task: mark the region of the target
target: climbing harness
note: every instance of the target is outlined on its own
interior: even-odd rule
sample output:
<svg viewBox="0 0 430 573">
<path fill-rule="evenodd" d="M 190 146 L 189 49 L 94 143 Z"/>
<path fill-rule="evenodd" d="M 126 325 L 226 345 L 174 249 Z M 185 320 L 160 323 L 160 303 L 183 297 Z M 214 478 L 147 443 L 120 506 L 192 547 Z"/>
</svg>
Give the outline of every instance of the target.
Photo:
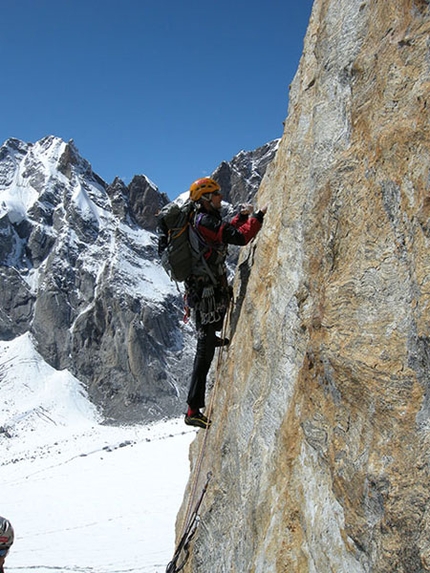
<svg viewBox="0 0 430 573">
<path fill-rule="evenodd" d="M 166 573 L 177 573 L 181 571 L 188 560 L 190 543 L 193 538 L 199 523 L 200 519 L 198 512 L 208 488 L 209 482 L 212 477 L 212 472 L 208 472 L 206 481 L 199 498 L 192 510 L 192 504 L 196 494 L 202 465 L 203 457 L 209 433 L 209 426 L 204 432 L 197 460 L 185 515 L 184 524 L 182 529 L 183 533 L 175 551 L 173 558 L 167 566 Z M 221 362 L 223 349 L 222 345 L 219 349 L 217 358 L 215 383 L 212 389 L 211 397 L 207 413 L 207 418 L 210 419 L 215 400 L 219 377 L 218 373 Z M 224 339 L 230 320 L 230 312 L 231 304 L 229 304 L 227 310 L 227 315 L 225 319 L 221 335 Z M 179 561 L 181 554 L 184 554 L 181 561 Z"/>
</svg>

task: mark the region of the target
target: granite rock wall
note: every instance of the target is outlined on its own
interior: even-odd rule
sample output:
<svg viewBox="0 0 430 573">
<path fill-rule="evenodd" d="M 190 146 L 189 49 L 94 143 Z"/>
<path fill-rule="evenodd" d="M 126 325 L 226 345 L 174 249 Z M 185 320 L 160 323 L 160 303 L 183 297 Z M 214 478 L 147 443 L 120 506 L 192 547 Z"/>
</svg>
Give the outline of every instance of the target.
<svg viewBox="0 0 430 573">
<path fill-rule="evenodd" d="M 177 524 L 180 537 L 187 508 L 192 507 L 210 470 L 212 478 L 200 511 L 200 521 L 184 571 L 220 573 L 340 572 L 408 573 L 430 571 L 429 394 L 430 348 L 430 143 L 429 130 L 430 84 L 430 3 L 416 0 L 315 0 L 302 58 L 290 91 L 289 113 L 277 154 L 268 169 L 259 192 L 259 203 L 270 203 L 262 232 L 242 256 L 235 286 L 237 306 L 233 312 L 231 348 L 224 352 L 214 375 L 212 426 L 206 435 L 201 430 L 191 449 L 192 474 Z"/>
</svg>

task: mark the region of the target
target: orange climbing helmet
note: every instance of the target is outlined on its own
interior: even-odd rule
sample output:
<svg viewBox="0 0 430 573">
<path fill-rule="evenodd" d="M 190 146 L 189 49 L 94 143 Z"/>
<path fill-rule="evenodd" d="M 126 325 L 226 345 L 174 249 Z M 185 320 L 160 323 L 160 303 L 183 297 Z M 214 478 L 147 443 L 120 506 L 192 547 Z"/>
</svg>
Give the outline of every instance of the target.
<svg viewBox="0 0 430 573">
<path fill-rule="evenodd" d="M 210 178 L 206 177 L 197 180 L 192 183 L 190 187 L 190 197 L 192 201 L 198 201 L 201 199 L 202 195 L 212 193 L 218 191 L 221 189 L 218 183 L 214 180 Z"/>
</svg>

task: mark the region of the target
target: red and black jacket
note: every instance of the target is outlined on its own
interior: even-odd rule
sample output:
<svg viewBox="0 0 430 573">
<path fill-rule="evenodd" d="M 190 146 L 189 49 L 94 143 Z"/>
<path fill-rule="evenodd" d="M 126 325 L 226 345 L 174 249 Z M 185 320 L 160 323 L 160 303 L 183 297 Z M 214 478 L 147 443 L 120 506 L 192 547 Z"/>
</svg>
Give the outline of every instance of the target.
<svg viewBox="0 0 430 573">
<path fill-rule="evenodd" d="M 204 256 L 206 261 L 217 275 L 221 274 L 217 267 L 224 264 L 227 252 L 227 246 L 229 244 L 242 246 L 248 244 L 257 234 L 261 228 L 264 214 L 259 212 L 251 216 L 238 214 L 229 222 L 224 222 L 219 212 L 214 210 L 208 211 L 201 210 L 196 213 L 193 223 L 193 227 L 197 233 L 205 250 Z"/>
</svg>

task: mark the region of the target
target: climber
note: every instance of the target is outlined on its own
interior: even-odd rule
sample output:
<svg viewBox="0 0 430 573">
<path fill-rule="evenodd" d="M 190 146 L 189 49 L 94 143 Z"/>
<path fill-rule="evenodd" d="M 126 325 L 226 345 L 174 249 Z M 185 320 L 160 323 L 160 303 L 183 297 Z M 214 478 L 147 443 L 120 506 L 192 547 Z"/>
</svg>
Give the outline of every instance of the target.
<svg viewBox="0 0 430 573">
<path fill-rule="evenodd" d="M 221 214 L 222 195 L 220 185 L 212 178 L 202 178 L 193 182 L 190 187 L 190 199 L 196 204 L 196 211 L 193 217 L 192 225 L 194 241 L 204 253 L 204 263 L 195 267 L 192 273 L 185 282 L 185 293 L 186 305 L 194 311 L 197 336 L 197 345 L 187 402 L 189 407 L 184 421 L 188 425 L 206 428 L 210 425 L 210 420 L 200 411 L 205 405 L 206 378 L 209 371 L 216 347 L 228 345 L 229 339 L 221 338 L 215 334 L 222 329 L 223 322 L 231 297 L 231 289 L 228 284 L 225 263 L 228 244 L 245 245 L 255 237 L 262 225 L 267 206 L 253 214 L 253 206 L 249 204 L 242 205 L 239 213 L 228 223 L 222 221 Z"/>
<path fill-rule="evenodd" d="M 0 573 L 4 573 L 4 569 L 3 567 L 5 560 L 10 548 L 14 541 L 14 532 L 12 526 L 8 520 L 0 516 Z"/>
</svg>

